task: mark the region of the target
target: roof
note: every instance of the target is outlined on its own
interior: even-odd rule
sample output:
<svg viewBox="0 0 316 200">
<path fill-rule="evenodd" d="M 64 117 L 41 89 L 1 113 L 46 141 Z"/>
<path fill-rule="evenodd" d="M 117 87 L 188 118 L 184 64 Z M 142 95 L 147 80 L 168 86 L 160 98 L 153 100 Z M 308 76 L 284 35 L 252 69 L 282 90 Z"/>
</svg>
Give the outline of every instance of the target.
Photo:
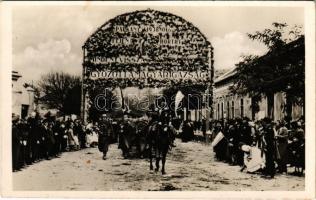
<svg viewBox="0 0 316 200">
<path fill-rule="evenodd" d="M 277 56 L 281 56 L 281 54 L 288 53 L 288 52 L 287 51 L 292 51 L 294 50 L 292 49 L 297 49 L 303 47 L 304 45 L 304 36 L 302 36 L 297 39 L 293 41 L 286 44 L 286 48 L 283 49 L 288 50 L 286 51 L 281 51 Z M 233 77 L 237 73 L 236 70 L 236 66 L 233 67 L 233 68 L 224 74 L 220 76 L 215 80 L 215 84 L 217 84 L 223 81 L 225 81 L 225 83 L 228 79 Z M 259 60 L 266 59 L 271 59 L 269 58 L 273 55 L 272 53 L 274 52 L 269 52 L 259 58 Z"/>
<path fill-rule="evenodd" d="M 222 81 L 235 75 L 236 73 L 236 67 L 233 67 L 233 68 L 229 70 L 229 71 L 224 74 L 220 76 L 216 79 L 215 78 L 215 83 L 218 83 Z"/>
</svg>

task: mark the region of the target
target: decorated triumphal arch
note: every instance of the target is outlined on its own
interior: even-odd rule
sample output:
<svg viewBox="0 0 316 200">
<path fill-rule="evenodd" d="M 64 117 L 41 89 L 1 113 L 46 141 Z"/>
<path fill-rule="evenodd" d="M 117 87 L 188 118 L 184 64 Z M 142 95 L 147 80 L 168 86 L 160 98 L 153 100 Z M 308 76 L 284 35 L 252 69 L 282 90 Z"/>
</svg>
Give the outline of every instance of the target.
<svg viewBox="0 0 316 200">
<path fill-rule="evenodd" d="M 87 110 L 92 101 L 89 95 L 91 91 L 97 88 L 108 88 L 137 86 L 141 88 L 146 87 L 167 87 L 179 85 L 197 85 L 205 87 L 205 91 L 212 95 L 213 76 L 214 72 L 213 61 L 213 48 L 204 35 L 194 25 L 180 17 L 172 14 L 153 10 L 143 10 L 120 15 L 108 21 L 96 30 L 86 41 L 83 46 L 83 98 L 82 115 L 86 120 Z"/>
</svg>

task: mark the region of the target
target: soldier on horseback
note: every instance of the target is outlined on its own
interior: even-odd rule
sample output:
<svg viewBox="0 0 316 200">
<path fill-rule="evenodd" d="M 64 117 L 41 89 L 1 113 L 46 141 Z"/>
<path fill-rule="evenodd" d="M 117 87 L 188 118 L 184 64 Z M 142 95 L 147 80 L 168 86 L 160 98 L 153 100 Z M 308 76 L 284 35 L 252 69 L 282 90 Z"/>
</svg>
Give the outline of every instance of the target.
<svg viewBox="0 0 316 200">
<path fill-rule="evenodd" d="M 156 160 L 156 167 L 155 171 L 159 171 L 159 165 L 160 159 L 162 162 L 162 171 L 161 169 L 162 174 L 165 174 L 165 168 L 166 156 L 172 144 L 175 137 L 174 129 L 170 122 L 168 111 L 169 110 L 164 110 L 166 111 L 160 111 L 158 115 L 155 113 L 152 115 L 152 119 L 150 124 L 149 125 L 148 130 L 148 134 L 147 139 L 149 148 L 150 170 L 153 170 L 152 158 L 153 154 L 154 153 Z"/>
<path fill-rule="evenodd" d="M 175 147 L 174 140 L 175 142 L 176 131 L 175 127 L 172 124 L 172 117 L 168 109 L 165 109 L 161 114 L 161 116 L 160 116 L 162 124 L 166 126 L 166 127 L 169 131 L 168 130 L 170 141 L 170 147 Z"/>
</svg>

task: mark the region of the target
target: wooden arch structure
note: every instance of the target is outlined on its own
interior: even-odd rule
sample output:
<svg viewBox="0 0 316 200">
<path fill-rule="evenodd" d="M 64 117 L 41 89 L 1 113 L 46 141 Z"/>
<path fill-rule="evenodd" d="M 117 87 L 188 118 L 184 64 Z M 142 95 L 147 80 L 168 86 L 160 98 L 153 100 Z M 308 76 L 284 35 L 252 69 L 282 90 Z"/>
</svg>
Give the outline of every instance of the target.
<svg viewBox="0 0 316 200">
<path fill-rule="evenodd" d="M 82 117 L 86 121 L 88 107 L 91 91 L 100 88 L 113 88 L 118 87 L 123 88 L 132 86 L 136 86 L 140 88 L 147 87 L 167 87 L 181 85 L 198 85 L 204 87 L 207 93 L 213 96 L 214 69 L 213 48 L 208 40 L 194 25 L 180 17 L 169 13 L 149 9 L 122 14 L 109 20 L 95 31 L 86 41 L 83 46 L 82 107 Z"/>
</svg>

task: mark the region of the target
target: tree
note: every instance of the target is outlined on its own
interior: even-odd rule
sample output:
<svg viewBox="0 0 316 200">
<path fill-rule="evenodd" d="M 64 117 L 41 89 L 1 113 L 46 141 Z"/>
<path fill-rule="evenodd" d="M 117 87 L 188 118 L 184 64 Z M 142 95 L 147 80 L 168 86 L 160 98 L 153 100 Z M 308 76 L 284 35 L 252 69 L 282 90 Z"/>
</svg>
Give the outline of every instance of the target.
<svg viewBox="0 0 316 200">
<path fill-rule="evenodd" d="M 273 23 L 271 29 L 265 29 L 262 31 L 258 31 L 253 34 L 247 34 L 250 39 L 259 41 L 266 45 L 269 51 L 263 56 L 249 55 L 244 57 L 243 61 L 237 64 L 236 65 L 236 76 L 233 86 L 230 88 L 233 93 L 243 95 L 248 94 L 252 99 L 252 106 L 253 112 L 257 112 L 259 108 L 258 103 L 262 98 L 263 96 L 267 97 L 268 105 L 268 113 L 269 117 L 273 118 L 274 93 L 283 92 L 286 96 L 286 114 L 289 119 L 291 117 L 292 107 L 293 103 L 301 105 L 304 104 L 305 90 L 305 58 L 304 37 L 301 33 L 301 29 L 299 26 L 295 26 L 286 31 L 288 25 L 284 23 Z"/>
<path fill-rule="evenodd" d="M 50 73 L 43 75 L 37 85 L 37 87 L 41 95 L 37 100 L 52 109 L 57 109 L 63 114 L 73 114 L 80 115 L 81 95 L 81 80 L 79 76 L 75 76 L 67 74 L 63 72 L 50 72 Z"/>
</svg>

